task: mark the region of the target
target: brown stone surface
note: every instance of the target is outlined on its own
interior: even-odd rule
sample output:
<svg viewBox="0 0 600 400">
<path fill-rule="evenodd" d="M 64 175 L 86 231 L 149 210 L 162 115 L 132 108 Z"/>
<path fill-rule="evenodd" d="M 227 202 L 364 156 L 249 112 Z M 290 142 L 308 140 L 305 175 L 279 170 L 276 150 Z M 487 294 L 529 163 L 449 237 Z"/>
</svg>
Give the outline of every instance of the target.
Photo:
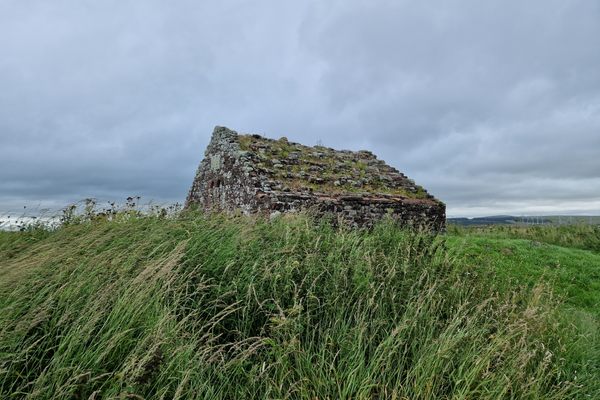
<svg viewBox="0 0 600 400">
<path fill-rule="evenodd" d="M 321 146 L 310 147 L 290 142 L 285 138 L 274 140 L 255 135 L 240 135 L 224 127 L 216 127 L 186 200 L 186 207 L 196 205 L 207 211 L 215 211 L 275 214 L 282 212 L 291 212 L 310 209 L 323 216 L 329 215 L 358 227 L 369 227 L 384 216 L 389 215 L 403 225 L 429 226 L 436 230 L 445 229 L 445 205 L 397 170 L 389 166 L 368 151 L 335 150 Z"/>
</svg>

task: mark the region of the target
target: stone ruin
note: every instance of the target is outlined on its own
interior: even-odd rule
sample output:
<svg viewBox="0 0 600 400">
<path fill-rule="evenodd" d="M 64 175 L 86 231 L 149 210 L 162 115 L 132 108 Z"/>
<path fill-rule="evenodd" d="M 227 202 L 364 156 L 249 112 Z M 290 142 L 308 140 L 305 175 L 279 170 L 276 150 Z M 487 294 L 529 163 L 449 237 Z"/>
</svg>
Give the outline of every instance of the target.
<svg viewBox="0 0 600 400">
<path fill-rule="evenodd" d="M 311 147 L 288 141 L 285 137 L 275 140 L 256 135 L 240 135 L 228 128 L 216 126 L 187 198 L 185 208 L 195 206 L 209 212 L 241 212 L 245 214 L 260 213 L 273 216 L 280 213 L 310 210 L 323 217 L 332 216 L 334 221 L 343 221 L 355 227 L 370 227 L 377 221 L 386 216 L 392 217 L 402 225 L 429 227 L 434 230 L 443 230 L 445 226 L 445 205 L 404 175 L 368 151 L 336 150 L 321 146 Z"/>
</svg>

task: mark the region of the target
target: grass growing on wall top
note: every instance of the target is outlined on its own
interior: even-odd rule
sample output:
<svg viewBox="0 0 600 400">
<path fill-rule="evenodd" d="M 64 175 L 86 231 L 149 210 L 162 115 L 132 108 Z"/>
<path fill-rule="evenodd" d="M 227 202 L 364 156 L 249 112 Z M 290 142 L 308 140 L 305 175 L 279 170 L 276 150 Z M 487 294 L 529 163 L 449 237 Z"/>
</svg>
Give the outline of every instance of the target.
<svg viewBox="0 0 600 400">
<path fill-rule="evenodd" d="M 478 240 L 488 240 L 492 247 L 497 239 L 467 235 L 438 236 L 401 230 L 390 224 L 382 224 L 372 231 L 336 230 L 301 216 L 266 220 L 185 214 L 175 218 L 139 217 L 76 223 L 54 231 L 0 232 L 0 398 L 180 398 L 399 399 L 466 398 L 490 399 L 513 398 L 545 399 L 594 398 L 600 393 L 598 374 L 597 320 L 585 302 L 562 303 L 540 273 L 532 284 L 511 285 L 487 262 L 470 257 L 471 247 L 483 245 Z M 598 255 L 589 252 L 589 263 L 598 262 Z M 530 251 L 515 246 L 514 252 Z"/>
<path fill-rule="evenodd" d="M 357 153 L 345 153 L 321 146 L 311 147 L 282 140 L 275 140 L 263 138 L 257 138 L 251 135 L 241 135 L 237 137 L 242 151 L 253 151 L 259 159 L 258 166 L 267 171 L 291 189 L 311 189 L 317 192 L 323 192 L 340 194 L 345 193 L 390 194 L 413 199 L 427 199 L 428 195 L 424 188 L 411 182 L 412 189 L 392 184 L 381 178 L 390 172 L 377 167 L 371 171 L 365 159 L 357 158 Z M 298 158 L 284 168 L 274 166 L 273 160 L 290 162 L 289 157 L 292 153 Z M 318 183 L 310 178 L 319 178 L 324 180 Z M 318 173 L 310 169 L 317 166 Z M 262 152 L 257 150 L 258 146 L 262 146 Z"/>
</svg>

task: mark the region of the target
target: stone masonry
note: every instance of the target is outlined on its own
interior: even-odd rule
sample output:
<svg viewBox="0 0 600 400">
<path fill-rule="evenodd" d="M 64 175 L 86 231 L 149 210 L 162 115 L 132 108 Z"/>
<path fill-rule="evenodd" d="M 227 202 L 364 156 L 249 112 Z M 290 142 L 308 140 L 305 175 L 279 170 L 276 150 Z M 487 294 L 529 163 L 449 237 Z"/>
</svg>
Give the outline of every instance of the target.
<svg viewBox="0 0 600 400">
<path fill-rule="evenodd" d="M 310 147 L 288 141 L 285 137 L 275 140 L 256 135 L 238 135 L 235 131 L 216 126 L 187 198 L 185 208 L 196 206 L 206 211 L 256 213 L 271 215 L 287 212 L 310 210 L 323 217 L 333 217 L 335 221 L 343 221 L 355 227 L 370 227 L 377 221 L 386 216 L 392 217 L 402 225 L 425 226 L 435 230 L 443 230 L 445 226 L 445 205 L 397 170 L 378 159 L 369 151 L 336 150 L 321 146 Z"/>
</svg>

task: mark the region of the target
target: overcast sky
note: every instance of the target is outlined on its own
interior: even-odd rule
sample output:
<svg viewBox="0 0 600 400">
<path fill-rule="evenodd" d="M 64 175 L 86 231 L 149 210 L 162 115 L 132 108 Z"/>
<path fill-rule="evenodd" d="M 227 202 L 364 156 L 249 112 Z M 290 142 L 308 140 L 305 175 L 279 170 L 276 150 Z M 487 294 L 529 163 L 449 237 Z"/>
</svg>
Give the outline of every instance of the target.
<svg viewBox="0 0 600 400">
<path fill-rule="evenodd" d="M 0 0 L 0 211 L 61 206 L 87 197 L 121 200 L 132 194 L 158 202 L 183 201 L 215 125 L 313 145 L 318 141 L 333 148 L 368 149 L 415 180 L 447 204 L 450 216 L 551 213 L 600 214 L 600 2 L 592 0 L 352 1 L 254 1 Z"/>
</svg>

